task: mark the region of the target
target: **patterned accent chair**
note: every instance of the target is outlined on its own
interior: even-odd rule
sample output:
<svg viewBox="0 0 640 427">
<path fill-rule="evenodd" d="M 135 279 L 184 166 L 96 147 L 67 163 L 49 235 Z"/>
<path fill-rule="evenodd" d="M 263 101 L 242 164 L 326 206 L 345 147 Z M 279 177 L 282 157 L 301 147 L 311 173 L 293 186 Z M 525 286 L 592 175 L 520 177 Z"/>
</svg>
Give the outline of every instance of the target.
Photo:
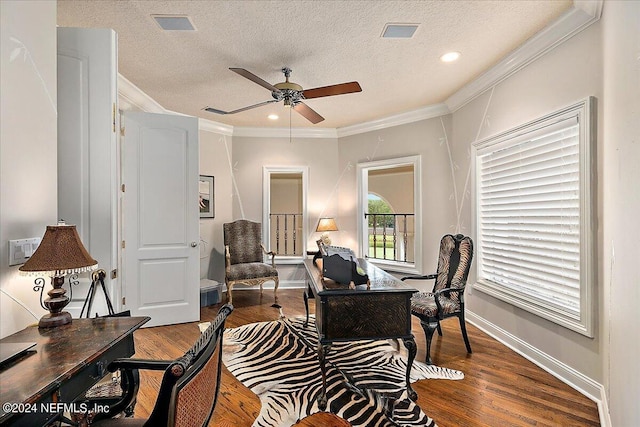
<svg viewBox="0 0 640 427">
<path fill-rule="evenodd" d="M 154 427 L 169 426 L 178 427 L 207 426 L 215 408 L 220 385 L 222 361 L 222 342 L 226 319 L 233 310 L 233 305 L 225 304 L 219 311 L 215 319 L 201 335 L 194 345 L 180 358 L 168 361 L 127 358 L 117 359 L 107 367 L 111 372 L 121 368 L 124 376 L 137 369 L 164 370 L 164 374 L 155 405 L 148 419 L 124 418 L 97 419 L 103 414 L 98 413 L 91 424 L 95 427 L 130 427 L 135 426 Z M 126 392 L 123 406 L 135 399 L 138 389 L 138 382 Z"/>
<path fill-rule="evenodd" d="M 225 252 L 225 279 L 228 295 L 228 302 L 232 304 L 232 290 L 235 284 L 241 284 L 249 286 L 260 285 L 261 294 L 264 282 L 275 281 L 274 295 L 277 304 L 277 291 L 279 284 L 278 272 L 275 266 L 275 253 L 266 250 L 261 242 L 261 224 L 246 220 L 238 220 L 231 223 L 223 224 Z M 264 255 L 271 255 L 271 264 L 264 263 Z"/>
<path fill-rule="evenodd" d="M 450 317 L 458 317 L 462 334 L 468 354 L 472 352 L 466 330 L 464 312 L 464 292 L 473 256 L 473 243 L 471 238 L 459 234 L 455 235 L 447 234 L 441 238 L 437 273 L 423 276 L 408 276 L 400 280 L 425 280 L 436 279 L 432 292 L 422 292 L 414 294 L 411 300 L 411 313 L 419 318 L 426 337 L 426 364 L 432 364 L 430 353 L 432 339 L 435 329 L 442 336 L 440 321 Z"/>
</svg>

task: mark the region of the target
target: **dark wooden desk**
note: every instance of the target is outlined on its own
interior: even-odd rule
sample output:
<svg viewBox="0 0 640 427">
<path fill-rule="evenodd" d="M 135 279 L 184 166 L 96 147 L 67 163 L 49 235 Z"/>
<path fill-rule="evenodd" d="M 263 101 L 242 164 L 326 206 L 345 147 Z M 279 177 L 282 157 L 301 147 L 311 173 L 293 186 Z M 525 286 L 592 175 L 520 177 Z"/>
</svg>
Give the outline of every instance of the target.
<svg viewBox="0 0 640 427">
<path fill-rule="evenodd" d="M 417 396 L 410 383 L 410 370 L 417 351 L 415 341 L 411 329 L 411 310 L 410 297 L 417 291 L 395 277 L 363 259 L 359 260 L 360 265 L 368 275 L 370 280 L 370 289 L 366 285 L 358 285 L 353 289 L 322 278 L 320 269 L 316 267 L 311 259 L 305 259 L 304 263 L 309 279 L 304 295 L 304 299 L 308 322 L 309 316 L 308 300 L 311 296 L 315 299 L 316 315 L 316 325 L 319 337 L 318 354 L 323 380 L 323 391 L 318 400 L 320 409 L 325 410 L 327 401 L 326 394 L 326 372 L 325 359 L 332 342 L 341 341 L 371 340 L 395 338 L 402 339 L 408 351 L 408 362 L 406 376 L 406 384 L 409 397 L 415 401 Z"/>
<path fill-rule="evenodd" d="M 149 317 L 115 317 L 111 318 L 75 319 L 68 325 L 47 329 L 40 329 L 36 326 L 32 326 L 2 339 L 1 342 L 37 342 L 36 353 L 28 353 L 0 370 L 0 424 L 32 427 L 42 425 L 57 417 L 58 413 L 50 410 L 57 407 L 53 403 L 70 404 L 101 379 L 107 372 L 107 365 L 116 358 L 132 356 L 135 352 L 133 336 L 133 332 L 149 320 Z M 20 404 L 12 409 L 6 403 Z"/>
</svg>

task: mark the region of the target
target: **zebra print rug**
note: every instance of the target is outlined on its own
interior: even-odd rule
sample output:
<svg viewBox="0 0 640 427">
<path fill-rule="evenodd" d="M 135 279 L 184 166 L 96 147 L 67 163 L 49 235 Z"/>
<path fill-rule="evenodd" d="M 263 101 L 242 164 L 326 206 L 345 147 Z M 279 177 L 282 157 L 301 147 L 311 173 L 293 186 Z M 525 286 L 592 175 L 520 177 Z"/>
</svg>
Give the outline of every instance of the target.
<svg viewBox="0 0 640 427">
<path fill-rule="evenodd" d="M 320 411 L 317 404 L 317 397 L 321 391 L 322 379 L 317 356 L 318 339 L 313 317 L 305 328 L 303 316 L 291 319 L 283 318 L 276 321 L 255 323 L 227 329 L 224 336 L 223 361 L 232 374 L 259 397 L 262 405 L 260 414 L 253 424 L 254 427 L 287 427 L 310 415 Z M 381 340 L 340 343 L 334 343 L 327 357 L 327 410 L 350 422 L 354 426 L 370 427 L 375 426 L 436 426 L 435 422 L 407 397 L 405 389 L 406 355 L 393 345 L 394 341 Z M 462 372 L 415 361 L 411 373 L 411 382 L 423 379 L 443 379 L 458 380 L 464 377 Z"/>
</svg>

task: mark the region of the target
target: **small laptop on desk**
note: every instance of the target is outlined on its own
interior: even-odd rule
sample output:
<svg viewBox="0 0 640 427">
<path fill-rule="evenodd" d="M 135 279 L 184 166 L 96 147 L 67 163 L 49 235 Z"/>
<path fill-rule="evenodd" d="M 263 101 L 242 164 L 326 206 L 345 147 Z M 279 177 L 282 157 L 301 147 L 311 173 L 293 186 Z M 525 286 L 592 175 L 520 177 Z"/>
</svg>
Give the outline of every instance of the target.
<svg viewBox="0 0 640 427">
<path fill-rule="evenodd" d="M 19 357 L 29 351 L 35 352 L 36 342 L 20 342 L 16 343 L 0 343 L 0 367 L 3 367 L 9 363 L 13 360 Z"/>
</svg>

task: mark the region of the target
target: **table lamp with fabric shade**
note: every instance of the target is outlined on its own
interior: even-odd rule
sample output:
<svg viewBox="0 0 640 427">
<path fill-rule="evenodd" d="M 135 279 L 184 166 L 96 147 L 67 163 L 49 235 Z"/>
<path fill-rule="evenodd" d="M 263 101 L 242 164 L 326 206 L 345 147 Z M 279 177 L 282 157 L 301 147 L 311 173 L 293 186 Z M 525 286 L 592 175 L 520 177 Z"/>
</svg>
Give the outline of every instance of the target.
<svg viewBox="0 0 640 427">
<path fill-rule="evenodd" d="M 338 231 L 338 229 L 334 218 L 324 217 L 326 218 L 320 218 L 315 232 L 322 232 L 321 239 L 326 245 L 330 245 L 331 241 L 328 234 L 329 231 Z"/>
<path fill-rule="evenodd" d="M 53 288 L 48 293 L 48 298 L 42 300 L 45 283 L 43 277 L 38 277 L 35 281 L 34 291 L 40 291 L 40 304 L 44 309 L 49 310 L 49 314 L 44 315 L 39 322 L 39 328 L 47 328 L 59 326 L 71 323 L 72 319 L 70 313 L 62 310 L 70 301 L 63 287 L 65 276 L 95 270 L 98 266 L 97 261 L 92 258 L 82 243 L 75 225 L 67 225 L 61 220 L 56 226 L 48 226 L 39 246 L 34 253 L 19 269 L 23 275 L 50 276 Z"/>
</svg>

